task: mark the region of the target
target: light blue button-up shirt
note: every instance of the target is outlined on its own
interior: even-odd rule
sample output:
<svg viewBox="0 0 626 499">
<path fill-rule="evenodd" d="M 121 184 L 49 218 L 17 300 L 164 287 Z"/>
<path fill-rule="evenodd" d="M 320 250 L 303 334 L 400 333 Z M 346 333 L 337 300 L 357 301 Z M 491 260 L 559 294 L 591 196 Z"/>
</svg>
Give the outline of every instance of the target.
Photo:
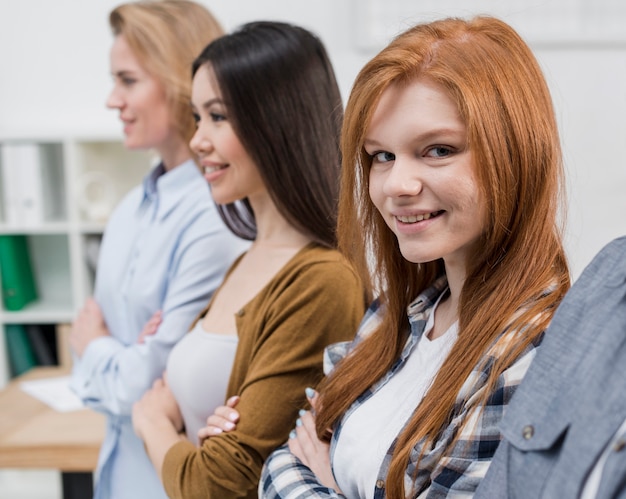
<svg viewBox="0 0 626 499">
<path fill-rule="evenodd" d="M 132 406 L 164 371 L 168 355 L 175 344 L 187 331 L 193 319 L 206 304 L 235 257 L 248 248 L 248 243 L 234 236 L 222 222 L 210 195 L 209 186 L 191 160 L 165 173 L 161 165 L 151 171 L 142 184 L 130 192 L 112 214 L 104 235 L 99 257 L 94 296 L 101 308 L 111 336 L 97 339 L 91 342 L 75 365 L 72 378 L 72 387 L 88 406 L 107 415 L 106 435 L 100 454 L 96 480 L 96 498 L 166 498 L 164 490 L 139 438 L 134 434 L 130 417 Z M 138 345 L 137 340 L 144 325 L 157 310 L 163 310 L 163 320 L 155 335 L 147 337 L 144 343 Z"/>
</svg>

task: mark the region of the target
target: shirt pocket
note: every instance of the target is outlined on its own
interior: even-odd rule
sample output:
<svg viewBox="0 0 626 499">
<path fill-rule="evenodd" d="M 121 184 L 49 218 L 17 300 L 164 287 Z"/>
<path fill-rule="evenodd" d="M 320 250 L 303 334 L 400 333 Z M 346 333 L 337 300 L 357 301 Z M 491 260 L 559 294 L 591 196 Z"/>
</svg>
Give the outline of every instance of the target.
<svg viewBox="0 0 626 499">
<path fill-rule="evenodd" d="M 508 441 L 510 445 L 522 452 L 549 452 L 551 449 L 560 448 L 569 428 L 570 424 L 569 418 L 561 417 L 554 415 L 547 414 L 541 419 L 533 422 L 532 417 L 524 418 L 523 415 L 519 416 L 513 421 L 504 421 L 501 430 L 504 439 Z"/>
</svg>

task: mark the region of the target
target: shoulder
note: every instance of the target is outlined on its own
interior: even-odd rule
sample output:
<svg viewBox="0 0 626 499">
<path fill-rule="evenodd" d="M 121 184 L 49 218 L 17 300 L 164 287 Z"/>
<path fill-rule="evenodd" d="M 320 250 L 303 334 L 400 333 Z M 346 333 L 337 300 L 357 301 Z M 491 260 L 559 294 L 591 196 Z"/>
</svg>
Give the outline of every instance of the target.
<svg viewBox="0 0 626 499">
<path fill-rule="evenodd" d="M 128 193 L 124 195 L 121 201 L 114 208 L 110 218 L 110 222 L 116 218 L 127 217 L 134 213 L 139 209 L 144 193 L 143 187 L 141 184 L 132 188 Z"/>
<path fill-rule="evenodd" d="M 283 273 L 285 278 L 289 280 L 297 279 L 302 280 L 304 277 L 309 286 L 336 286 L 341 289 L 348 287 L 352 288 L 361 286 L 360 279 L 351 265 L 347 260 L 338 250 L 326 248 L 314 245 L 310 245 L 298 253 L 285 268 Z"/>
<path fill-rule="evenodd" d="M 186 189 L 180 191 L 179 198 L 180 205 L 183 206 L 186 211 L 193 213 L 205 213 L 205 212 L 217 214 L 217 207 L 213 200 L 209 186 L 202 176 L 197 176 L 189 179 Z"/>
<path fill-rule="evenodd" d="M 626 236 L 621 236 L 623 237 L 617 238 L 605 245 L 602 249 L 594 258 L 590 266 L 602 265 L 604 262 L 610 261 L 618 264 L 618 268 L 626 268 Z"/>
<path fill-rule="evenodd" d="M 336 249 L 324 247 L 314 243 L 310 243 L 298 253 L 297 257 L 293 259 L 301 266 L 326 264 L 350 267 L 350 265 L 345 257 Z"/>
<path fill-rule="evenodd" d="M 622 286 L 626 281 L 626 236 L 616 239 L 604 246 L 592 260 L 583 271 L 568 294 L 570 295 L 569 299 L 571 300 L 573 296 L 580 298 L 583 293 L 588 296 L 600 291 L 606 287 L 612 288 Z"/>
<path fill-rule="evenodd" d="M 376 299 L 367 309 L 358 327 L 356 335 L 353 340 L 338 342 L 328 345 L 324 351 L 323 363 L 325 375 L 332 371 L 339 361 L 345 357 L 362 341 L 375 331 L 381 325 L 384 312 L 384 307 L 381 306 L 380 300 Z"/>
</svg>

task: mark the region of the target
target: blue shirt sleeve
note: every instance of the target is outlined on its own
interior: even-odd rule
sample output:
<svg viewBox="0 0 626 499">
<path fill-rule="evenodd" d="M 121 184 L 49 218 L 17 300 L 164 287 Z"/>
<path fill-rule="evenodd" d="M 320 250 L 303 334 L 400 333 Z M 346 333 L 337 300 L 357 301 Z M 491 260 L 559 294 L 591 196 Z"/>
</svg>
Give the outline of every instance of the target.
<svg viewBox="0 0 626 499">
<path fill-rule="evenodd" d="M 197 174 L 198 180 L 168 186 L 159 198 L 142 200 L 142 189 L 137 189 L 119 206 L 107 227 L 100 255 L 95 297 L 101 308 L 111 336 L 97 339 L 89 344 L 82 357 L 75 365 L 72 380 L 72 387 L 88 406 L 100 411 L 118 415 L 129 415 L 133 405 L 164 371 L 169 353 L 220 284 L 227 269 L 235 258 L 247 247 L 248 243 L 237 238 L 227 229 L 219 217 L 203 178 Z M 136 342 L 144 325 L 156 310 L 163 310 L 163 320 L 157 332 L 140 344 Z"/>
</svg>

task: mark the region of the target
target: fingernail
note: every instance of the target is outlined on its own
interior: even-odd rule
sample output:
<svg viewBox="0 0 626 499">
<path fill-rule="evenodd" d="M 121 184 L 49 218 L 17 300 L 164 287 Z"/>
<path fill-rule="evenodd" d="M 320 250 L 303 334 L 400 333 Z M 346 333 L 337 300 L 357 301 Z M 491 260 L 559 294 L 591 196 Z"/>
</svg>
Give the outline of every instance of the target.
<svg viewBox="0 0 626 499">
<path fill-rule="evenodd" d="M 236 422 L 237 418 L 237 414 L 235 413 L 230 413 L 228 416 L 229 420 Z"/>
<path fill-rule="evenodd" d="M 296 432 L 293 430 L 292 430 L 289 435 L 289 438 L 292 439 L 296 438 Z"/>
<path fill-rule="evenodd" d="M 296 426 L 302 426 L 302 421 L 299 417 L 296 421 Z"/>
<path fill-rule="evenodd" d="M 300 411 L 299 409 L 299 416 L 301 416 L 301 417 L 305 415 L 306 413 L 306 411 L 301 409 Z"/>
<path fill-rule="evenodd" d="M 214 434 L 218 434 L 222 433 L 222 429 L 220 428 L 214 428 L 213 432 Z"/>
<path fill-rule="evenodd" d="M 308 386 L 305 390 L 305 393 L 308 398 L 313 398 L 315 394 L 315 390 L 313 388 L 309 387 Z"/>
<path fill-rule="evenodd" d="M 235 428 L 235 424 L 231 422 L 225 422 L 224 425 L 228 430 L 231 430 Z"/>
</svg>

